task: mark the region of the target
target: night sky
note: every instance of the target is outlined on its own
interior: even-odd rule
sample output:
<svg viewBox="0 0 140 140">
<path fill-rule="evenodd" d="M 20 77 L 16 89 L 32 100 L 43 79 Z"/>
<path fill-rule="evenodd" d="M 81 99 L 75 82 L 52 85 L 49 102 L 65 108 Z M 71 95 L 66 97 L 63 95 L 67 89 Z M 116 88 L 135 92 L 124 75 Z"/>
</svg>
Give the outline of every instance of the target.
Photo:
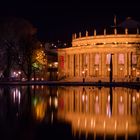
<svg viewBox="0 0 140 140">
<path fill-rule="evenodd" d="M 38 30 L 38 34 L 37 34 L 39 39 L 47 42 L 52 41 L 60 40 L 65 41 L 70 41 L 71 39 L 72 33 L 77 33 L 81 31 L 83 32 L 84 34 L 85 30 L 89 30 L 91 32 L 96 28 L 100 28 L 106 26 L 112 26 L 113 24 L 113 19 L 115 14 L 117 17 L 117 22 L 119 23 L 123 21 L 129 16 L 133 18 L 135 20 L 140 21 L 140 5 L 137 1 L 131 0 L 131 2 L 120 0 L 114 1 L 104 1 L 104 2 L 99 0 L 97 1 L 89 1 L 85 0 L 84 2 L 76 1 L 60 1 L 62 0 L 54 1 L 41 1 L 41 0 L 37 2 L 24 0 L 24 1 L 18 0 L 20 1 L 12 0 L 10 1 L 6 0 L 0 3 L 0 14 L 1 18 L 10 16 L 24 18 L 30 21 Z"/>
</svg>

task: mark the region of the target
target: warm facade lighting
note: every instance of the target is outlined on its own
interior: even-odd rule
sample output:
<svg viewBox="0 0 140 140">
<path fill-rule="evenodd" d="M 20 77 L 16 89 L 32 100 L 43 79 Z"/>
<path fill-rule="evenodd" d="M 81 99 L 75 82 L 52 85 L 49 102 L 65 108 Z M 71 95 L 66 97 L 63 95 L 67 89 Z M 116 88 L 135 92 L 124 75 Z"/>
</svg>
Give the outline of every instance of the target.
<svg viewBox="0 0 140 140">
<path fill-rule="evenodd" d="M 128 29 L 126 28 L 123 33 L 124 34 L 120 34 L 116 32 L 116 35 L 112 34 L 103 35 L 106 33 L 106 29 L 101 36 L 97 34 L 96 33 L 96 29 L 94 29 L 94 32 L 92 36 L 87 35 L 80 37 L 74 37 L 72 40 L 72 47 L 62 49 L 58 49 L 58 66 L 59 76 L 60 80 L 63 77 L 65 72 L 66 79 L 70 79 L 79 80 L 82 76 L 86 74 L 87 81 L 100 81 L 98 80 L 105 81 L 109 81 L 110 71 L 109 67 L 110 63 L 110 57 L 106 58 L 108 54 L 113 54 L 112 59 L 112 65 L 113 69 L 112 74 L 113 80 L 118 81 L 125 81 L 136 80 L 136 78 L 140 76 L 139 72 L 140 68 L 140 44 L 136 43 L 140 41 L 140 35 L 136 33 L 137 34 L 130 34 L 128 33 Z M 88 45 L 90 47 L 85 47 Z M 87 68 L 87 70 L 84 69 Z"/>
</svg>

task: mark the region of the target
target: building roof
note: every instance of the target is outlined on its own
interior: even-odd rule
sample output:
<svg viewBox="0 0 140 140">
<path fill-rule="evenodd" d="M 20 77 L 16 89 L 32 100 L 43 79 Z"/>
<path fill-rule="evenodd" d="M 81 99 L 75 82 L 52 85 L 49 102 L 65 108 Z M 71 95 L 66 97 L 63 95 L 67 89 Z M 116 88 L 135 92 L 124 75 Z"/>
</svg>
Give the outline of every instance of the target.
<svg viewBox="0 0 140 140">
<path fill-rule="evenodd" d="M 140 26 L 140 22 L 134 20 L 130 17 L 128 17 L 125 21 L 118 25 L 118 27 L 126 28 L 130 29 L 139 28 Z"/>
</svg>

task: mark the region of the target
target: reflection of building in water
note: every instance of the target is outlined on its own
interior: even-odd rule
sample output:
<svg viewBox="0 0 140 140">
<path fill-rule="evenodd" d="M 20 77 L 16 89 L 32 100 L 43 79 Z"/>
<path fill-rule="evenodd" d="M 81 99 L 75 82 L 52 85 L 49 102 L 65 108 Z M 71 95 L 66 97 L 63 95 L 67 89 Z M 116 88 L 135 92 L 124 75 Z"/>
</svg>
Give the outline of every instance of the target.
<svg viewBox="0 0 140 140">
<path fill-rule="evenodd" d="M 58 99 L 57 95 L 56 91 L 57 92 L 56 88 L 52 88 L 54 89 L 47 87 L 37 86 L 33 86 L 32 89 L 35 90 L 34 97 L 32 99 L 32 109 L 34 118 L 39 121 L 44 121 L 44 120 L 53 122 L 53 120 L 55 116 L 58 105 Z"/>
<path fill-rule="evenodd" d="M 85 37 L 84 34 L 81 38 L 81 33 L 80 33 L 78 38 L 75 34 L 72 39 L 72 47 L 60 49 L 58 50 L 59 78 L 66 78 L 66 80 L 82 80 L 85 76 L 87 81 L 94 80 L 99 80 L 99 79 L 104 81 L 109 80 L 110 70 L 110 65 L 109 67 L 111 54 L 114 54 L 112 55 L 113 67 L 113 79 L 117 81 L 118 80 L 128 80 L 133 79 L 140 76 L 140 68 L 139 64 L 140 58 L 140 38 L 138 26 L 133 27 L 133 23 L 134 24 L 138 22 L 132 20 L 132 19 L 128 18 L 125 22 L 127 23 L 131 23 L 132 25 L 131 30 L 129 27 L 125 26 L 120 26 L 119 28 L 115 29 L 114 30 L 114 34 L 110 33 L 107 34 L 106 29 L 105 30 L 103 35 L 97 35 L 95 29 L 93 35 L 89 36 L 87 31 Z M 113 28 L 112 31 L 113 33 Z"/>
<path fill-rule="evenodd" d="M 57 91 L 61 93 L 61 100 L 63 96 L 64 106 L 63 110 L 59 110 L 58 115 L 59 117 L 71 122 L 73 130 L 74 134 L 75 132 L 79 131 L 80 134 L 82 131 L 88 133 L 95 133 L 118 134 L 116 135 L 123 134 L 134 134 L 139 133 L 140 129 L 140 98 L 140 94 L 137 90 L 118 87 L 111 90 L 113 90 L 112 97 L 110 94 L 110 89 L 108 88 L 103 87 L 100 89 L 97 87 L 88 87 L 84 88 L 80 87 L 76 88 L 72 87 L 72 88 L 59 89 L 59 91 Z M 111 103 L 111 99 L 112 101 L 112 106 Z M 58 107 L 59 109 L 59 105 L 58 103 Z M 112 112 L 111 110 L 112 107 Z"/>
<path fill-rule="evenodd" d="M 45 117 L 47 106 L 47 101 L 46 103 L 43 99 L 39 99 L 35 98 L 33 102 L 33 106 L 34 104 L 33 109 L 34 115 L 37 120 L 42 121 Z"/>
</svg>

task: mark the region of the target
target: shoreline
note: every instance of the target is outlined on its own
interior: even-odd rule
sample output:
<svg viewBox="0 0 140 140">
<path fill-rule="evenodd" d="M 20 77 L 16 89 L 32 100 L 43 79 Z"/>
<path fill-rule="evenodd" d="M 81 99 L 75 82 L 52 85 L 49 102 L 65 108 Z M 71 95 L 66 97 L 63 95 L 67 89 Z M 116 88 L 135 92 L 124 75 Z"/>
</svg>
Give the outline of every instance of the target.
<svg viewBox="0 0 140 140">
<path fill-rule="evenodd" d="M 72 82 L 56 81 L 0 81 L 0 86 L 5 85 L 41 85 L 56 86 L 104 86 L 111 87 L 109 86 L 116 87 L 116 86 L 123 87 L 140 87 L 140 82 L 76 82 L 70 81 Z"/>
</svg>

